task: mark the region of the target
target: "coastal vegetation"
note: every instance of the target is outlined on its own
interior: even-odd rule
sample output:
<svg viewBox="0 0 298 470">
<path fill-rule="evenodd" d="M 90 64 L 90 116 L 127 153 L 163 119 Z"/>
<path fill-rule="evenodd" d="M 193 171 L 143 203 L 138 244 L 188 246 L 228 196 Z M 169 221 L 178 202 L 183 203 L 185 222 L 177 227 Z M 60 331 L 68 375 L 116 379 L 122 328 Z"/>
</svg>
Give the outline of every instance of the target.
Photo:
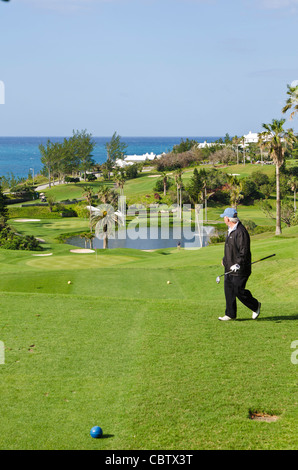
<svg viewBox="0 0 298 470">
<path fill-rule="evenodd" d="M 92 139 L 92 135 L 83 130 L 84 131 L 73 131 L 73 135 L 69 139 L 65 138 L 62 143 L 58 142 L 52 143 L 49 138 L 46 145 L 40 144 L 39 148 L 41 155 L 41 161 L 43 165 L 43 169 L 42 172 L 48 176 L 49 187 L 51 187 L 53 177 L 57 177 L 59 181 L 64 181 L 66 176 L 70 176 L 74 173 L 81 172 L 84 176 L 84 181 L 86 181 L 86 172 L 91 169 L 95 162 L 92 158 L 92 152 L 96 143 Z"/>
<path fill-rule="evenodd" d="M 7 197 L 4 195 L 0 185 L 0 248 L 12 250 L 23 250 L 36 251 L 41 250 L 40 244 L 38 240 L 33 236 L 29 235 L 22 236 L 16 232 L 10 224 L 8 224 L 9 212 L 7 208 Z"/>
<path fill-rule="evenodd" d="M 193 209 L 196 204 L 204 204 L 205 221 L 208 221 L 208 211 L 217 205 L 230 205 L 235 206 L 259 205 L 260 209 L 268 218 L 275 219 L 277 236 L 282 233 L 282 223 L 289 227 L 297 222 L 296 206 L 298 140 L 291 129 L 284 130 L 285 119 L 273 119 L 271 124 L 263 124 L 264 131 L 259 133 L 259 142 L 245 145 L 243 136 L 230 137 L 229 133 L 211 144 L 201 145 L 194 139 L 188 138 L 173 146 L 172 150 L 151 162 L 151 168 L 147 163 L 119 166 L 117 162 L 123 160 L 126 154 L 127 146 L 116 132 L 105 146 L 107 154 L 106 162 L 100 165 L 95 163 L 92 157 L 95 143 L 91 135 L 85 130 L 73 132 L 73 136 L 59 143 L 48 140 L 47 144 L 39 146 L 43 168 L 42 172 L 47 178 L 49 187 L 44 190 L 46 195 L 48 210 L 62 217 L 76 216 L 85 218 L 86 214 L 82 201 L 86 200 L 89 206 L 105 203 L 109 203 L 117 209 L 117 200 L 119 195 L 126 198 L 127 206 L 138 204 L 148 207 L 153 204 L 177 205 L 180 216 L 183 204 L 190 204 Z M 30 178 L 26 181 L 19 182 L 11 175 L 11 186 L 7 194 L 10 199 L 12 213 L 16 213 L 14 198 L 21 197 L 25 200 L 36 198 L 34 190 L 40 182 L 40 175 L 35 176 L 35 186 Z M 297 90 L 288 86 L 288 99 L 282 113 L 292 110 L 291 118 L 295 115 Z M 45 210 L 37 203 L 36 211 Z M 28 212 L 28 208 L 21 207 L 20 212 Z M 91 232 L 91 214 L 89 210 L 89 224 Z M 124 213 L 124 205 L 120 208 Z"/>
<path fill-rule="evenodd" d="M 171 164 L 181 157 L 182 166 L 161 169 L 135 166 L 129 177 L 128 168 L 121 171 L 113 167 L 109 174 L 98 167 L 77 166 L 59 176 L 58 167 L 53 166 L 44 178 L 37 174 L 34 184 L 30 179 L 18 183 L 32 187 L 32 200 L 16 202 L 24 194 L 0 190 L 0 247 L 1 343 L 4 347 L 4 363 L 0 365 L 1 421 L 1 449 L 134 450 L 138 449 L 241 450 L 288 450 L 297 448 L 297 312 L 297 256 L 298 228 L 296 199 L 298 167 L 295 151 L 297 144 L 281 150 L 282 163 L 279 167 L 279 186 L 276 179 L 276 164 L 268 164 L 276 149 L 262 149 L 262 162 L 250 150 L 230 147 L 235 140 L 227 136 L 216 144 L 217 150 L 191 148 L 191 139 L 171 151 L 168 160 Z M 117 206 L 119 194 L 126 197 L 127 209 L 146 216 L 151 205 L 174 207 L 169 223 L 180 222 L 182 204 L 190 204 L 193 219 L 198 202 L 204 206 L 204 222 L 216 229 L 209 246 L 195 250 L 174 247 L 157 249 L 151 252 L 133 249 L 94 249 L 94 236 L 105 234 L 108 242 L 110 229 L 123 220 Z M 227 205 L 237 206 L 241 220 L 250 232 L 253 261 L 275 253 L 275 258 L 254 265 L 249 284 L 262 303 L 262 312 L 257 321 L 251 321 L 250 313 L 240 304 L 237 321 L 224 326 L 217 319 L 224 309 L 224 291 L 215 281 L 221 269 L 225 232 L 220 215 Z M 76 246 L 65 243 L 65 238 L 79 235 L 89 252 L 79 253 Z M 103 429 L 103 439 L 90 439 L 89 430 L 98 423 Z M 49 181 L 44 191 L 46 203 L 36 199 L 36 185 Z M 276 235 L 278 189 L 280 200 L 280 234 Z M 86 206 L 103 207 L 92 215 Z M 186 160 L 192 152 L 198 156 L 198 160 Z M 39 245 L 24 248 L 26 240 Z M 88 181 L 88 173 L 96 176 Z M 230 157 L 222 156 L 228 150 Z"/>
</svg>

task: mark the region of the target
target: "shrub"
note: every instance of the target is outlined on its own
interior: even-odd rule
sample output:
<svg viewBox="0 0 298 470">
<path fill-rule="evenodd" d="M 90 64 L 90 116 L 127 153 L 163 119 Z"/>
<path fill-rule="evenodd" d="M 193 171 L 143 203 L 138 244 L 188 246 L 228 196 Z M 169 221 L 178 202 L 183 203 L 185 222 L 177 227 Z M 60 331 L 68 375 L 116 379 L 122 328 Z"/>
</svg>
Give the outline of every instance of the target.
<svg viewBox="0 0 298 470">
<path fill-rule="evenodd" d="M 221 234 L 216 236 L 211 236 L 209 242 L 210 240 L 210 244 L 221 243 L 225 241 L 226 236 L 225 234 Z"/>
<path fill-rule="evenodd" d="M 78 178 L 66 176 L 64 181 L 67 183 L 78 183 L 80 180 L 80 178 Z"/>
<path fill-rule="evenodd" d="M 256 170 L 258 171 L 253 171 L 251 175 L 251 179 L 253 180 L 259 190 L 264 185 L 266 185 L 270 184 L 270 180 L 267 174 L 260 172 L 262 171 Z"/>
<path fill-rule="evenodd" d="M 248 204 L 255 200 L 264 199 L 265 196 L 258 190 L 258 186 L 257 185 L 252 178 L 248 177 L 247 178 L 243 178 L 241 185 L 242 189 L 241 192 L 244 197 L 242 201 L 243 204 Z"/>
<path fill-rule="evenodd" d="M 256 225 L 254 221 L 250 220 L 242 220 L 242 223 L 251 235 L 255 235 L 260 234 L 266 232 L 270 232 L 275 231 L 275 226 L 260 226 Z"/>
<path fill-rule="evenodd" d="M 172 153 L 166 154 L 156 161 L 156 167 L 157 171 L 162 171 L 175 170 L 180 168 L 184 168 L 195 164 L 199 162 L 201 158 L 201 155 L 198 149 L 197 151 L 189 151 L 182 153 L 178 154 Z"/>
<path fill-rule="evenodd" d="M 230 201 L 230 193 L 227 191 L 226 191 L 219 189 L 220 190 L 215 190 L 213 194 L 210 196 L 209 201 L 211 201 L 225 205 L 228 205 Z"/>
<path fill-rule="evenodd" d="M 78 215 L 76 211 L 72 208 L 63 208 L 62 212 L 60 213 L 61 215 L 61 217 L 78 217 Z"/>
<path fill-rule="evenodd" d="M 93 174 L 87 174 L 86 177 L 87 181 L 93 181 L 97 180 L 97 177 Z"/>
<path fill-rule="evenodd" d="M 127 179 L 133 179 L 137 177 L 138 175 L 138 164 L 132 164 L 134 165 L 129 165 L 125 170 L 125 172 Z"/>
<path fill-rule="evenodd" d="M 246 229 L 250 234 L 253 234 L 257 226 L 255 222 L 251 220 L 242 220 L 242 223 Z"/>
<path fill-rule="evenodd" d="M 6 226 L 5 228 L 1 230 L 0 235 L 0 244 L 1 248 L 15 250 L 22 250 L 39 251 L 42 249 L 38 240 L 33 236 L 29 235 L 23 236 L 25 237 L 19 235 L 12 231 L 11 227 Z"/>
<path fill-rule="evenodd" d="M 89 216 L 89 212 L 87 208 L 86 210 L 86 202 L 82 203 L 79 203 L 74 205 L 73 209 L 77 215 L 77 217 L 82 218 L 88 218 Z"/>
<path fill-rule="evenodd" d="M 157 180 L 155 185 L 153 189 L 156 192 L 163 192 L 164 190 L 164 186 L 163 179 L 161 178 Z M 169 177 L 167 177 L 166 186 L 167 191 L 174 183 L 174 182 L 173 178 Z"/>
</svg>

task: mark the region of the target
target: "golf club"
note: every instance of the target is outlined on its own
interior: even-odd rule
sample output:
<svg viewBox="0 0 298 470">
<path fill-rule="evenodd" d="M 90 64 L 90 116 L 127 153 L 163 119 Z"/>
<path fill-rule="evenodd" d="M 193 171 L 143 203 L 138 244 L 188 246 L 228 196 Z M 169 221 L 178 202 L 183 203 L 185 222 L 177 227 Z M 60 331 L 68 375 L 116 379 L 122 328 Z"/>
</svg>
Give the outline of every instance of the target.
<svg viewBox="0 0 298 470">
<path fill-rule="evenodd" d="M 271 254 L 273 255 L 270 255 L 266 257 L 260 259 L 251 263 L 251 265 L 261 261 L 265 260 L 274 256 L 275 256 L 275 254 Z M 228 272 L 227 272 L 217 277 L 216 280 L 217 284 L 221 283 L 220 282 L 220 279 L 221 277 L 231 273 L 234 271 L 230 271 Z"/>
</svg>

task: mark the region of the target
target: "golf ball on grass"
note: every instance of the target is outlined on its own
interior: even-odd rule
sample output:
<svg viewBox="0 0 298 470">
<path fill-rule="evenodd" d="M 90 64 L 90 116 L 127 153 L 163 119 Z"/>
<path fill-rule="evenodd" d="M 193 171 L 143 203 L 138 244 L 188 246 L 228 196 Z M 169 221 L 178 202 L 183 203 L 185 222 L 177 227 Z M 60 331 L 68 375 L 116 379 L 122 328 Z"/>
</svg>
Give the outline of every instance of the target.
<svg viewBox="0 0 298 470">
<path fill-rule="evenodd" d="M 103 434 L 102 428 L 98 426 L 95 426 L 91 428 L 90 433 L 91 437 L 94 438 L 101 438 Z"/>
<path fill-rule="evenodd" d="M 71 284 L 71 281 L 68 281 L 68 284 Z"/>
<path fill-rule="evenodd" d="M 168 279 L 167 284 L 171 284 L 171 283 Z"/>
</svg>

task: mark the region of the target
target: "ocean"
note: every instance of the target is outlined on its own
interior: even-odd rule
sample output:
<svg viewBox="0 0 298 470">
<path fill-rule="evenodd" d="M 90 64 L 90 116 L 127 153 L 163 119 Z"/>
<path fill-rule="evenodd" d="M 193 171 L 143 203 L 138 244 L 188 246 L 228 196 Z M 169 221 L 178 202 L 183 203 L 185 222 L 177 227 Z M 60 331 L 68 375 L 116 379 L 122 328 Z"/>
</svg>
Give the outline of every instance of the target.
<svg viewBox="0 0 298 470">
<path fill-rule="evenodd" d="M 49 138 L 52 142 L 62 142 L 65 137 L 0 137 L 0 176 L 7 176 L 13 174 L 14 176 L 27 178 L 29 173 L 37 175 L 41 170 L 42 165 L 40 160 L 41 156 L 38 148 L 40 144 L 46 144 Z M 157 155 L 171 150 L 173 146 L 180 143 L 182 139 L 186 140 L 186 137 L 121 137 L 121 141 L 127 145 L 127 155 L 141 155 L 152 152 Z M 101 164 L 105 162 L 107 157 L 106 154 L 105 144 L 110 141 L 111 137 L 92 137 L 96 144 L 93 154 L 93 158 L 97 164 Z M 213 142 L 220 137 L 208 137 L 202 136 L 200 137 L 187 137 L 198 142 Z"/>
</svg>

